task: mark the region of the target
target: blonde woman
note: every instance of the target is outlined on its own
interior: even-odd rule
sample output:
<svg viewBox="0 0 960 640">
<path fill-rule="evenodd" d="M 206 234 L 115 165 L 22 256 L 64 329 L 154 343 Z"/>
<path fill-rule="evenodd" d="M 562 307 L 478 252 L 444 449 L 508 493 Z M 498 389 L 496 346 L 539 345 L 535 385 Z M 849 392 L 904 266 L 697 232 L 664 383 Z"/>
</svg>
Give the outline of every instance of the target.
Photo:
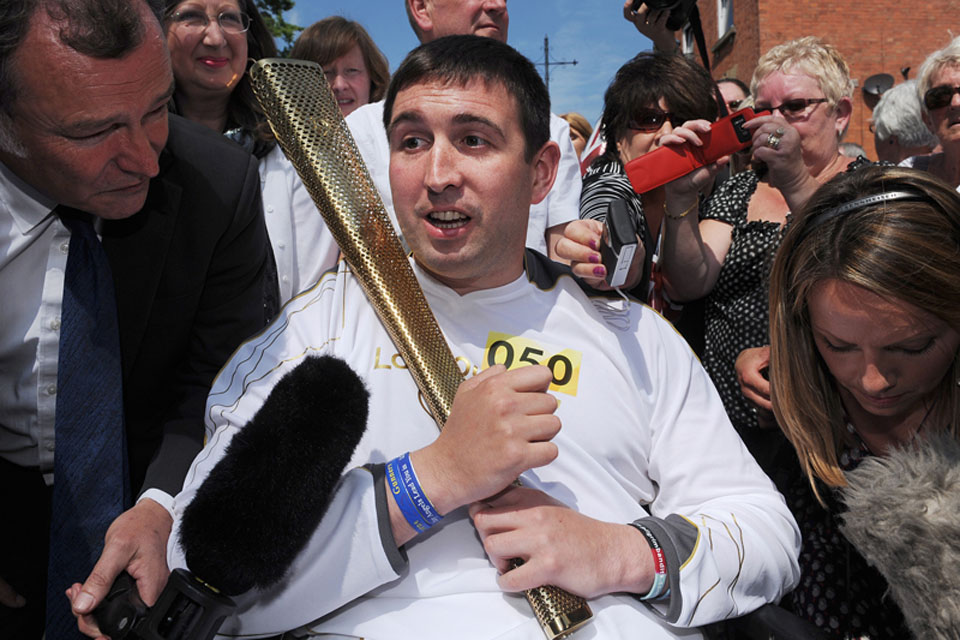
<svg viewBox="0 0 960 640">
<path fill-rule="evenodd" d="M 785 444 L 776 429 L 759 429 L 773 424 L 771 419 L 758 420 L 757 409 L 742 395 L 735 365 L 741 350 L 768 345 L 766 284 L 769 266 L 791 212 L 798 211 L 818 186 L 844 169 L 854 160 L 840 154 L 839 141 L 850 120 L 852 83 L 847 65 L 834 47 L 810 36 L 776 46 L 760 58 L 750 86 L 756 110 L 771 109 L 772 115 L 757 118 L 746 124 L 752 133 L 754 169 L 736 174 L 719 186 L 697 213 L 698 192 L 707 188 L 711 181 L 711 168 L 704 168 L 668 185 L 661 254 L 664 287 L 670 299 L 681 302 L 707 296 L 704 365 L 716 385 L 733 424 L 766 471 L 774 475 L 778 464 L 775 457 Z M 664 143 L 700 143 L 699 135 L 707 130 L 707 122 L 692 122 L 679 129 Z M 754 372 L 761 384 L 766 384 L 756 366 Z"/>
</svg>

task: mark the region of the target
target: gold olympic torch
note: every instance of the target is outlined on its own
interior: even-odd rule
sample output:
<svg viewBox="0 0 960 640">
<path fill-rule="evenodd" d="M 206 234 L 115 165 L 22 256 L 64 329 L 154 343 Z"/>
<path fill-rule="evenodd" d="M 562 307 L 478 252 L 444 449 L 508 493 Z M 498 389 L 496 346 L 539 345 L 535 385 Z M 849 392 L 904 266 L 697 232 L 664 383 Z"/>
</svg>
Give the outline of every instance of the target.
<svg viewBox="0 0 960 640">
<path fill-rule="evenodd" d="M 251 85 L 282 148 L 295 167 L 337 243 L 416 382 L 436 422 L 441 430 L 447 419 L 462 375 L 421 289 L 319 65 L 301 60 L 263 59 L 250 68 Z M 593 617 L 587 602 L 552 585 L 529 590 L 525 594 L 549 639 L 564 638 Z"/>
</svg>

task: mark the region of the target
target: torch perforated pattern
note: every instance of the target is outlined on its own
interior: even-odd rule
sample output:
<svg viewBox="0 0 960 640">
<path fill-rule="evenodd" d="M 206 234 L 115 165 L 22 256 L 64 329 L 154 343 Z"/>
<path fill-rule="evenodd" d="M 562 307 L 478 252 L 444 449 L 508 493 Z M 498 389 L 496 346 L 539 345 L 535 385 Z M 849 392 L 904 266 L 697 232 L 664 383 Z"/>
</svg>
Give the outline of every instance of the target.
<svg viewBox="0 0 960 640">
<path fill-rule="evenodd" d="M 319 65 L 299 60 L 268 59 L 259 62 L 251 70 L 252 86 L 282 148 L 295 167 L 366 294 L 409 368 L 439 426 L 445 422 L 461 379 L 460 370 L 431 312 L 371 179 Z"/>
<path fill-rule="evenodd" d="M 252 88 L 285 154 L 293 164 L 357 278 L 415 380 L 440 429 L 446 423 L 462 374 L 435 320 L 332 93 L 319 65 L 302 60 L 267 59 L 257 62 L 250 70 Z M 586 601 L 549 585 L 528 591 L 526 595 L 548 638 L 563 638 L 593 616 Z"/>
</svg>

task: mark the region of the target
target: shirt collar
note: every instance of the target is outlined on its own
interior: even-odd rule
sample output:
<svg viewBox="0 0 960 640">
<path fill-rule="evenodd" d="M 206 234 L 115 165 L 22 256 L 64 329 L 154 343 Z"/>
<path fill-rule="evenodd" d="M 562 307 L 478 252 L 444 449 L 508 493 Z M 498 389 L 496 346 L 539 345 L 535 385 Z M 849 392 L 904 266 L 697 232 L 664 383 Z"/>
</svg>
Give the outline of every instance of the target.
<svg viewBox="0 0 960 640">
<path fill-rule="evenodd" d="M 21 233 L 26 234 L 46 219 L 51 214 L 57 203 L 23 181 L 0 161 L 0 207 L 8 212 Z"/>
</svg>

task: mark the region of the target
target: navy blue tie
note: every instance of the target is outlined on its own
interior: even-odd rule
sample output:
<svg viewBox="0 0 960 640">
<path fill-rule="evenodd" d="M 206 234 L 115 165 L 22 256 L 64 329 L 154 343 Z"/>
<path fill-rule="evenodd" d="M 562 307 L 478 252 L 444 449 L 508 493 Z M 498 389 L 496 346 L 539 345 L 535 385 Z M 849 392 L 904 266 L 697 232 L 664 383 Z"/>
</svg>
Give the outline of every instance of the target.
<svg viewBox="0 0 960 640">
<path fill-rule="evenodd" d="M 74 582 L 84 582 L 103 549 L 104 536 L 109 525 L 129 503 L 129 486 L 123 417 L 121 364 L 116 302 L 109 263 L 88 215 L 61 207 L 57 210 L 62 221 L 72 232 L 64 280 L 59 349 L 55 433 L 54 477 L 47 590 L 46 640 L 81 638 L 64 592 Z"/>
</svg>

